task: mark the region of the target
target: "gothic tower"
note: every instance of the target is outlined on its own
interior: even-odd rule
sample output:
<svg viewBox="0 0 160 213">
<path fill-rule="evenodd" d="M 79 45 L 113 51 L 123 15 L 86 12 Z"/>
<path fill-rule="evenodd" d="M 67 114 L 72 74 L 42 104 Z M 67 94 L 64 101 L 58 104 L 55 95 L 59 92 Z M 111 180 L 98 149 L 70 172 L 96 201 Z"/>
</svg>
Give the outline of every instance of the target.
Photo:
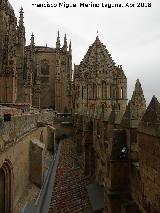
<svg viewBox="0 0 160 213">
<path fill-rule="evenodd" d="M 88 50 L 82 61 L 81 60 L 80 65 L 75 66 L 74 75 L 75 99 L 75 111 L 82 114 L 86 112 L 92 114 L 97 110 L 95 109 L 100 109 L 103 103 L 107 111 L 111 111 L 113 106 L 117 106 L 121 111 L 125 111 L 126 106 L 127 102 L 127 79 L 123 71 L 121 66 L 116 66 L 114 61 L 105 46 L 100 40 L 98 35 L 95 40 Z"/>
<path fill-rule="evenodd" d="M 60 46 L 60 42 L 59 31 L 58 33 L 56 45 L 56 63 L 55 82 L 55 109 L 60 112 L 71 112 L 71 91 L 72 71 L 72 56 L 71 43 L 70 41 L 69 47 L 69 51 L 68 48 L 67 39 L 65 33 L 64 39 L 64 43 L 61 49 Z"/>
<path fill-rule="evenodd" d="M 31 42 L 32 58 L 32 79 L 33 83 L 32 92 L 32 106 L 36 108 L 40 108 L 40 91 L 41 93 L 40 88 L 40 67 L 35 53 L 35 49 L 34 36 L 32 32 L 31 38 Z"/>
<path fill-rule="evenodd" d="M 17 82 L 16 63 L 16 53 L 15 55 L 16 47 L 16 28 L 17 20 L 14 13 L 12 6 L 9 4 L 8 0 L 4 1 L 1 1 L 0 4 L 0 47 L 1 51 L 0 64 L 0 102 L 3 103 L 15 103 L 17 96 Z"/>
<path fill-rule="evenodd" d="M 25 71 L 24 69 L 25 75 L 25 85 L 24 83 L 25 91 L 25 103 L 30 104 L 28 105 L 32 106 L 32 100 L 33 84 L 33 76 L 35 72 L 36 67 L 35 60 L 35 48 L 34 37 L 33 33 L 32 33 L 30 41 L 30 45 L 26 47 L 25 56 Z"/>
<path fill-rule="evenodd" d="M 24 54 L 24 50 L 26 41 L 25 36 L 25 30 L 24 23 L 23 8 L 21 8 L 20 11 L 19 23 L 17 27 L 17 38 L 16 53 L 17 71 L 17 102 L 19 103 L 23 103 L 25 102 L 24 95 L 25 94 L 24 87 Z"/>
</svg>

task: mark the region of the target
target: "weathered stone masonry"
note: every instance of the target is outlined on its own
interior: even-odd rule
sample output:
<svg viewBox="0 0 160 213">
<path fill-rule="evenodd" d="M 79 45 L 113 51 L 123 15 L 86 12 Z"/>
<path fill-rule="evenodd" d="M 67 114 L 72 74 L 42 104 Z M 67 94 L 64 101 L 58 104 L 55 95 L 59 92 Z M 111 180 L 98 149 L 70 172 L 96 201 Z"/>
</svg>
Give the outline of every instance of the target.
<svg viewBox="0 0 160 213">
<path fill-rule="evenodd" d="M 39 187 L 41 187 L 43 183 L 44 179 L 44 161 L 48 151 L 53 153 L 54 149 L 50 147 L 54 147 L 54 138 L 53 136 L 54 132 L 49 131 L 47 125 L 53 125 L 53 115 L 50 113 L 38 113 L 34 115 L 24 115 L 20 117 L 14 117 L 11 122 L 2 123 L 0 127 L 0 140 L 1 148 L 0 161 L 1 179 L 0 184 L 3 189 L 8 192 L 4 194 L 2 190 L 0 196 L 1 203 L 6 202 L 8 203 L 5 206 L 1 205 L 1 212 L 13 212 L 21 197 L 24 191 L 29 183 L 35 184 Z M 45 123 L 44 127 L 38 127 L 40 123 Z M 49 135 L 51 134 L 52 138 Z M 7 168 L 7 172 L 5 172 Z"/>
<path fill-rule="evenodd" d="M 112 61 L 108 52 L 97 37 L 95 42 L 90 46 L 88 51 L 80 65 L 75 67 L 74 86 L 75 84 L 75 97 L 74 101 L 76 114 L 75 119 L 75 141 L 77 144 L 77 149 L 82 153 L 84 169 L 85 174 L 100 185 L 104 186 L 104 208 L 106 212 L 115 213 L 131 213 L 142 212 L 151 213 L 160 212 L 159 200 L 160 192 L 160 188 L 158 179 L 160 175 L 159 165 L 160 166 L 158 150 L 160 149 L 160 143 L 159 130 L 160 126 L 159 119 L 160 105 L 155 96 L 146 110 L 146 103 L 139 80 L 137 80 L 131 100 L 127 103 L 126 89 L 127 87 L 127 80 L 122 70 L 121 66 L 117 67 Z"/>
<path fill-rule="evenodd" d="M 72 82 L 72 54 L 71 41 L 68 46 L 66 34 L 64 37 L 64 43 L 61 48 L 59 32 L 58 34 L 55 48 L 44 46 L 36 46 L 33 32 L 30 41 L 30 45 L 26 46 L 24 15 L 23 8 L 20 9 L 20 16 L 18 22 L 15 16 L 14 11 L 8 0 L 5 1 L 1 0 L 0 3 L 0 70 L 0 104 L 17 105 L 22 104 L 27 106 L 39 108 L 51 108 L 60 112 L 71 112 L 72 108 L 71 90 Z"/>
</svg>

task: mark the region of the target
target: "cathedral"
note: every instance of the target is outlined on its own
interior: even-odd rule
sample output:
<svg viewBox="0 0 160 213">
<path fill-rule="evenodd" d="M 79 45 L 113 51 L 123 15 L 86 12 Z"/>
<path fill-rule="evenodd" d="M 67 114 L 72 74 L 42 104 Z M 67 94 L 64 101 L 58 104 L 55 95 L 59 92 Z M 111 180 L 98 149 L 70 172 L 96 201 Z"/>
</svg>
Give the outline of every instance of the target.
<svg viewBox="0 0 160 213">
<path fill-rule="evenodd" d="M 79 65 L 75 65 L 72 71 L 72 47 L 65 33 L 63 45 L 58 31 L 55 47 L 37 46 L 32 32 L 30 44 L 26 45 L 23 7 L 20 11 L 18 21 L 15 16 L 14 11 L 8 0 L 0 0 L 0 213 L 29 213 L 34 212 L 65 213 L 90 213 L 94 212 L 107 213 L 160 213 L 160 103 L 154 95 L 147 107 L 141 84 L 139 78 L 135 83 L 135 87 L 131 99 L 127 98 L 127 78 L 121 65 L 116 65 L 109 52 L 98 36 L 89 48 Z M 11 115 L 10 120 L 5 120 L 5 109 L 16 109 L 15 114 Z"/>
<path fill-rule="evenodd" d="M 31 36 L 30 45 L 26 46 L 24 19 L 24 13 L 21 7 L 18 23 L 13 9 L 8 1 L 1 1 L 0 6 L 0 48 L 1 52 L 0 63 L 0 103 L 11 106 L 13 105 L 22 107 L 49 108 L 62 112 L 71 112 L 71 95 L 72 71 L 72 56 L 71 41 L 68 45 L 66 34 L 64 37 L 64 43 L 61 48 L 59 33 L 59 31 L 54 49 L 46 46 L 36 46 L 33 33 Z"/>
</svg>

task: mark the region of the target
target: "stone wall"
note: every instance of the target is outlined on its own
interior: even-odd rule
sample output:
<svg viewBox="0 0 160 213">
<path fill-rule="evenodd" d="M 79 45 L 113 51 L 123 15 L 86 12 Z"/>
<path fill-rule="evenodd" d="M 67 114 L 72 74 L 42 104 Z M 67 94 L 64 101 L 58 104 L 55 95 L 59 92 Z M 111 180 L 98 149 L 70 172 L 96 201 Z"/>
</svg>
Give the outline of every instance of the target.
<svg viewBox="0 0 160 213">
<path fill-rule="evenodd" d="M 148 211 L 155 212 L 160 210 L 160 159 L 160 138 L 140 133 L 138 134 L 139 150 L 139 158 L 141 179 L 142 189 L 142 198 L 143 200 L 141 202 L 142 208 L 146 209 Z"/>
<path fill-rule="evenodd" d="M 54 127 L 52 132 L 47 126 L 53 124 L 53 115 L 50 113 L 38 113 L 40 114 L 28 115 L 23 115 L 19 117 L 14 117 L 11 122 L 6 122 L 1 126 L 0 135 L 1 152 L 0 155 L 0 168 L 3 167 L 4 162 L 9 161 L 12 166 L 12 171 L 13 175 L 11 188 L 13 192 L 10 199 L 7 194 L 6 200 L 13 199 L 13 211 L 22 195 L 26 188 L 29 183 L 33 183 L 40 187 L 44 180 L 44 170 L 45 156 L 47 156 L 48 148 L 53 152 L 54 148 Z M 44 124 L 39 127 L 37 125 L 38 121 Z"/>
<path fill-rule="evenodd" d="M 39 122 L 48 123 L 52 123 L 53 121 L 53 117 L 52 113 L 39 113 L 37 114 L 25 114 L 21 116 L 16 116 L 12 117 L 12 121 L 8 122 L 5 122 L 1 123 L 0 130 L 0 152 L 6 151 L 5 150 L 5 149 L 14 143 L 22 136 L 25 134 L 26 134 L 35 128 L 37 128 L 37 123 Z"/>
<path fill-rule="evenodd" d="M 101 108 L 99 109 L 99 113 L 87 114 L 84 113 L 80 122 L 79 123 L 75 117 L 75 133 L 79 131 L 79 138 L 81 138 L 81 144 L 77 137 L 75 137 L 78 149 L 82 145 L 82 151 L 85 157 L 84 162 L 85 174 L 90 177 L 90 180 L 93 181 L 93 176 L 98 185 L 104 185 L 105 191 L 104 199 L 105 205 L 105 210 L 109 213 L 113 212 L 114 213 L 156 213 L 160 212 L 160 154 L 160 104 L 157 99 L 153 97 L 147 109 L 140 82 L 137 80 L 131 100 L 129 102 L 125 112 L 113 107 L 112 111 L 107 118 L 104 116 L 107 112 L 107 108 L 103 109 L 101 113 Z M 94 155 L 94 160 L 90 157 Z M 94 170 L 94 174 L 90 172 Z"/>
</svg>

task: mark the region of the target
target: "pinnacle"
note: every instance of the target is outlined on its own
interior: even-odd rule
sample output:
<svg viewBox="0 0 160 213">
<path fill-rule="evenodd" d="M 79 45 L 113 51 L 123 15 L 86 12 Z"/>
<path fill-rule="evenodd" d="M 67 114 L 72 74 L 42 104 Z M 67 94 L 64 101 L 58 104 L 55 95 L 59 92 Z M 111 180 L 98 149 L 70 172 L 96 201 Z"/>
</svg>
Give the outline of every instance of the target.
<svg viewBox="0 0 160 213">
<path fill-rule="evenodd" d="M 155 95 L 152 97 L 152 98 L 150 103 L 147 109 L 147 110 L 151 110 L 155 112 L 160 112 L 160 104 Z"/>
<path fill-rule="evenodd" d="M 71 39 L 69 45 L 69 50 L 71 50 L 71 45 L 72 47 L 71 43 Z"/>
<path fill-rule="evenodd" d="M 21 6 L 20 10 L 20 14 L 21 14 L 25 13 L 23 12 L 23 8 Z"/>
<path fill-rule="evenodd" d="M 131 103 L 134 105 L 138 105 L 136 106 L 141 105 L 141 107 L 146 107 L 146 100 L 145 100 L 143 92 L 140 81 L 139 80 L 138 78 L 135 85 L 135 88 L 133 92 L 132 98 L 131 99 Z"/>
<path fill-rule="evenodd" d="M 140 92 L 140 91 L 143 92 L 142 87 L 141 89 L 141 84 L 138 78 L 136 81 L 135 87 L 135 91 Z"/>
<path fill-rule="evenodd" d="M 160 104 L 156 97 L 154 96 L 153 95 L 151 102 L 150 102 L 148 107 L 143 117 L 139 126 L 139 130 L 143 131 L 141 132 L 145 131 L 144 129 L 144 125 L 145 126 L 148 133 L 148 129 L 150 130 L 152 129 L 153 130 L 152 133 L 154 135 L 160 135 L 160 128 L 159 130 L 160 124 Z"/>
<path fill-rule="evenodd" d="M 100 41 L 99 37 L 97 36 L 96 35 L 96 40 Z"/>
<path fill-rule="evenodd" d="M 97 34 L 94 44 L 93 42 L 93 46 L 95 43 L 98 44 L 102 44 L 103 46 L 103 44 L 100 40 Z"/>
<path fill-rule="evenodd" d="M 58 34 L 56 44 L 56 48 L 60 49 L 60 35 L 58 30 Z"/>
<path fill-rule="evenodd" d="M 65 45 L 67 41 L 67 37 L 65 33 L 64 39 L 64 43 Z"/>
<path fill-rule="evenodd" d="M 127 106 L 121 124 L 126 127 L 131 128 L 137 128 L 140 121 L 146 109 L 146 101 L 144 97 L 142 88 L 139 79 L 137 79 L 133 93 L 132 97 Z"/>
<path fill-rule="evenodd" d="M 31 45 L 34 45 L 34 35 L 32 31 L 31 37 L 30 41 L 31 39 Z"/>
</svg>

